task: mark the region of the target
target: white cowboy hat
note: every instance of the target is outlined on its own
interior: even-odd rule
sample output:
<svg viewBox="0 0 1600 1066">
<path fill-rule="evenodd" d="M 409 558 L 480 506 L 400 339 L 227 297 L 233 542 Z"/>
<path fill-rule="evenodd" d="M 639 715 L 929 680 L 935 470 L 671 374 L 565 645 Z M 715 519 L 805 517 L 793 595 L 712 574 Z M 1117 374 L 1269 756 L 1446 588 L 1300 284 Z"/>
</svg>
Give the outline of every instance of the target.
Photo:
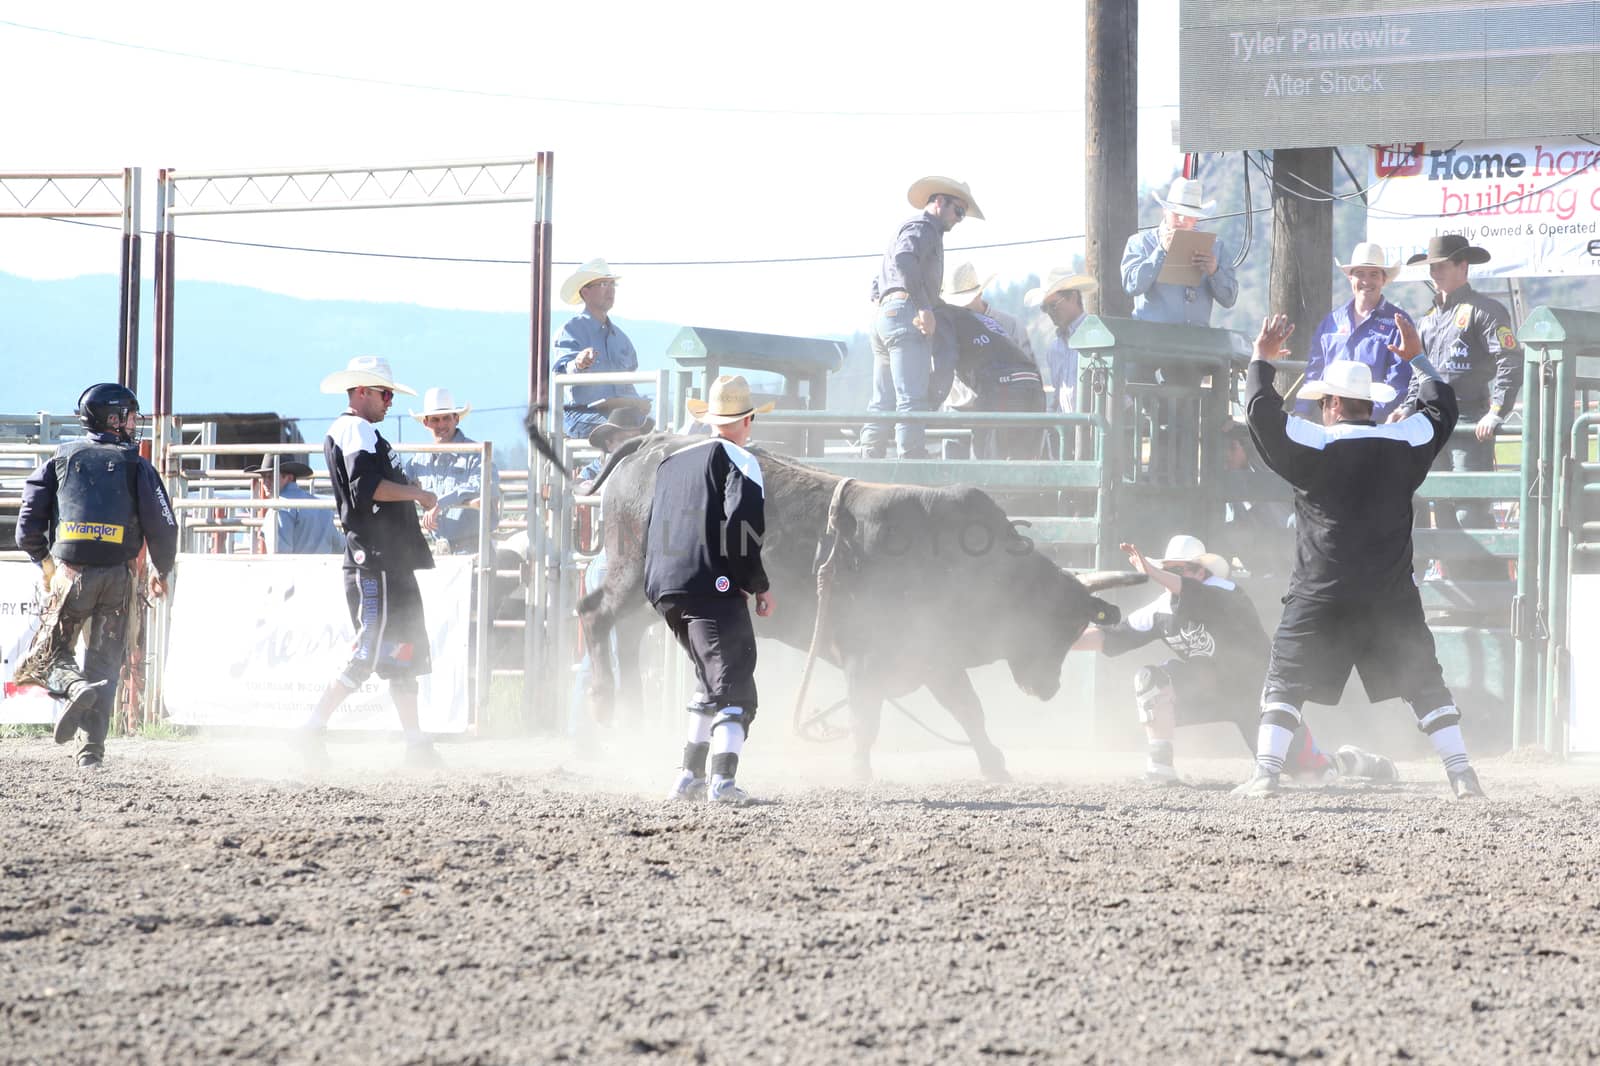
<svg viewBox="0 0 1600 1066">
<path fill-rule="evenodd" d="M 985 277 L 980 277 L 974 265 L 970 262 L 965 262 L 958 265 L 946 279 L 942 293 L 944 298 L 957 297 L 964 298 L 967 303 L 980 294 L 995 275 L 992 273 Z"/>
<path fill-rule="evenodd" d="M 1383 404 L 1393 401 L 1397 396 L 1396 388 L 1382 382 L 1372 382 L 1371 369 L 1366 363 L 1350 360 L 1335 360 L 1327 364 L 1322 379 L 1309 381 L 1302 385 L 1298 394 L 1300 398 L 1314 400 L 1331 395 Z"/>
<path fill-rule="evenodd" d="M 1098 290 L 1098 283 L 1092 276 L 1070 272 L 1053 272 L 1042 285 L 1027 292 L 1024 297 L 1024 305 L 1030 307 L 1041 307 L 1048 297 L 1058 292 L 1075 291 L 1082 293 L 1089 293 Z"/>
<path fill-rule="evenodd" d="M 1156 565 L 1164 568 L 1170 563 L 1191 562 L 1200 564 L 1215 576 L 1224 579 L 1228 578 L 1231 573 L 1231 565 L 1222 557 L 1214 553 L 1207 552 L 1202 541 L 1192 535 L 1180 534 L 1169 539 L 1164 556 L 1160 559 L 1152 560 Z"/>
<path fill-rule="evenodd" d="M 569 304 L 578 304 L 582 302 L 581 289 L 592 282 L 605 279 L 620 280 L 620 276 L 612 272 L 604 259 L 596 258 L 585 263 L 580 267 L 562 283 L 560 294 L 563 301 Z"/>
<path fill-rule="evenodd" d="M 1202 185 L 1199 180 L 1180 178 L 1173 180 L 1166 199 L 1153 192 L 1153 196 L 1162 207 L 1175 213 L 1198 218 L 1203 216 L 1215 207 L 1215 201 L 1207 201 L 1203 199 Z"/>
<path fill-rule="evenodd" d="M 971 190 L 965 183 L 944 176 L 932 175 L 921 178 L 914 182 L 908 191 L 908 199 L 912 206 L 920 209 L 925 207 L 934 195 L 943 194 L 959 199 L 966 205 L 967 214 L 973 218 L 981 220 L 985 217 L 974 200 Z"/>
<path fill-rule="evenodd" d="M 712 425 L 726 424 L 738 421 L 747 416 L 772 411 L 776 402 L 769 402 L 759 407 L 754 406 L 748 382 L 742 375 L 722 375 L 717 378 L 711 387 L 708 400 L 689 398 L 686 402 L 688 413 L 697 421 Z"/>
<path fill-rule="evenodd" d="M 453 414 L 464 418 L 471 410 L 470 404 L 457 407 L 454 402 L 452 394 L 448 388 L 437 387 L 424 390 L 422 402 L 422 410 L 409 412 L 419 423 L 429 416 Z"/>
<path fill-rule="evenodd" d="M 386 358 L 379 356 L 365 355 L 352 358 L 344 369 L 328 375 L 322 382 L 320 388 L 322 393 L 343 393 L 352 388 L 363 387 L 388 388 L 395 392 L 415 396 L 415 391 L 409 387 L 395 382 L 392 371 Z"/>
<path fill-rule="evenodd" d="M 1381 244 L 1370 242 L 1363 242 L 1356 245 L 1348 264 L 1337 264 L 1340 270 L 1349 276 L 1355 268 L 1372 267 L 1383 269 L 1385 273 L 1385 282 L 1393 281 L 1404 267 L 1403 263 L 1388 264 Z"/>
</svg>

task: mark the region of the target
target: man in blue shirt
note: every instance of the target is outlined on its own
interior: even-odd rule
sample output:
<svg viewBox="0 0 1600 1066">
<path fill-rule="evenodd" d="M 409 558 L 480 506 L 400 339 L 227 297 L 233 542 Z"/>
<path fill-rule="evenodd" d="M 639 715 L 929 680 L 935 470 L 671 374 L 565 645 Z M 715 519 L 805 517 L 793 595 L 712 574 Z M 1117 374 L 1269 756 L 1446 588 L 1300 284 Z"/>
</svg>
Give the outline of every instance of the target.
<svg viewBox="0 0 1600 1066">
<path fill-rule="evenodd" d="M 966 184 L 947 177 L 929 176 L 916 181 L 908 191 L 908 201 L 921 212 L 900 225 L 883 256 L 869 295 L 876 309 L 871 333 L 874 356 L 873 396 L 868 410 L 881 413 L 930 411 L 944 401 L 944 395 L 933 396 L 935 316 L 944 280 L 943 240 L 946 233 L 966 217 L 984 218 Z M 926 458 L 924 425 L 899 422 L 892 430 L 900 458 Z M 861 443 L 867 457 L 885 457 L 891 422 L 870 422 L 862 428 Z"/>
<path fill-rule="evenodd" d="M 481 509 L 484 497 L 482 455 L 475 452 L 425 452 L 410 454 L 402 464 L 402 471 L 409 481 L 433 493 L 438 503 L 422 515 L 422 528 L 431 536 L 437 554 L 443 541 L 443 554 L 478 554 Z M 470 404 L 457 406 L 449 389 L 442 388 L 425 389 L 422 411 L 411 414 L 431 432 L 433 444 L 469 445 L 477 442 L 460 431 L 459 423 L 471 410 Z"/>
<path fill-rule="evenodd" d="M 1306 383 L 1321 379 L 1328 364 L 1340 360 L 1363 362 L 1370 367 L 1372 381 L 1387 383 L 1398 396 L 1405 397 L 1411 379 L 1411 364 L 1393 354 L 1392 348 L 1400 345 L 1396 316 L 1411 322 L 1410 316 L 1382 296 L 1383 289 L 1403 269 L 1401 264 L 1388 265 L 1381 244 L 1365 242 L 1356 245 L 1349 264 L 1339 264 L 1339 269 L 1349 277 L 1353 298 L 1327 315 L 1312 336 L 1307 352 Z M 1296 414 L 1320 423 L 1320 409 L 1315 401 L 1301 399 L 1296 403 Z M 1373 419 L 1382 423 L 1396 406 L 1394 401 L 1374 404 Z"/>
<path fill-rule="evenodd" d="M 610 319 L 619 276 L 613 273 L 603 259 L 592 259 L 563 282 L 561 293 L 564 302 L 575 305 L 582 302 L 584 309 L 564 325 L 554 341 L 555 359 L 551 368 L 556 374 L 633 372 L 638 370 L 638 358 L 631 341 Z M 631 384 L 597 385 L 575 386 L 565 398 L 564 430 L 566 437 L 583 439 L 605 422 L 605 415 L 586 409 L 595 401 L 614 396 L 636 397 L 638 393 Z"/>
<path fill-rule="evenodd" d="M 332 509 L 278 508 L 267 513 L 274 534 L 268 539 L 263 533 L 264 551 L 277 554 L 338 554 L 344 551 L 345 541 L 335 524 Z M 264 499 L 312 500 L 317 498 L 299 483 L 301 478 L 310 479 L 313 469 L 304 462 L 285 456 L 278 456 L 274 476 L 274 456 L 264 456 L 259 464 L 245 468 L 243 472 L 255 479 L 253 490 L 255 496 Z"/>
<path fill-rule="evenodd" d="M 1201 217 L 1215 206 L 1215 201 L 1204 201 L 1200 181 L 1180 178 L 1173 182 L 1167 198 L 1155 197 L 1164 209 L 1163 221 L 1156 230 L 1135 232 L 1127 241 L 1121 265 L 1124 290 L 1135 298 L 1133 318 L 1173 324 L 1210 325 L 1213 303 L 1231 309 L 1238 296 L 1237 278 L 1219 239 L 1209 252 L 1194 252 L 1193 263 L 1202 274 L 1200 285 L 1185 286 L 1157 281 L 1176 231 L 1194 229 Z"/>
</svg>

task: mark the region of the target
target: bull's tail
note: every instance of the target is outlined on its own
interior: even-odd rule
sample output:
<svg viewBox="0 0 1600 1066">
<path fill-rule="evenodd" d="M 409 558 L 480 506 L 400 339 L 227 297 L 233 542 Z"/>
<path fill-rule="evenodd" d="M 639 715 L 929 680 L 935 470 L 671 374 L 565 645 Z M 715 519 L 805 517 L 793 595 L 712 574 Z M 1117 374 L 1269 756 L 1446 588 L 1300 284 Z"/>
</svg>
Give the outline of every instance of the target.
<svg viewBox="0 0 1600 1066">
<path fill-rule="evenodd" d="M 570 479 L 570 474 L 552 443 L 539 427 L 539 422 L 545 408 L 535 406 L 529 410 L 524 422 L 525 429 L 534 448 L 553 464 L 564 479 Z"/>
<path fill-rule="evenodd" d="M 649 439 L 649 435 L 632 438 L 626 441 L 609 454 L 599 473 L 594 480 L 590 488 L 590 494 L 598 493 L 610 473 L 625 459 L 632 455 Z"/>
</svg>

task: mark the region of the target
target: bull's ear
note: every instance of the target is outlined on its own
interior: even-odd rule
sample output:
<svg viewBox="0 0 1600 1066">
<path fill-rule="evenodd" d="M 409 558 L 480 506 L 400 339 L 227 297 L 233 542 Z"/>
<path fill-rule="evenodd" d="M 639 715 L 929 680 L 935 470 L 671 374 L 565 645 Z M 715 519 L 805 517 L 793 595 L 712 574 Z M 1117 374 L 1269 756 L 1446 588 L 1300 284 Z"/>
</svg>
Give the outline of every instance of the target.
<svg viewBox="0 0 1600 1066">
<path fill-rule="evenodd" d="M 1104 627 L 1116 626 L 1121 620 L 1122 614 L 1119 608 L 1114 605 L 1103 603 L 1097 603 L 1097 608 L 1093 617 L 1094 624 Z"/>
</svg>

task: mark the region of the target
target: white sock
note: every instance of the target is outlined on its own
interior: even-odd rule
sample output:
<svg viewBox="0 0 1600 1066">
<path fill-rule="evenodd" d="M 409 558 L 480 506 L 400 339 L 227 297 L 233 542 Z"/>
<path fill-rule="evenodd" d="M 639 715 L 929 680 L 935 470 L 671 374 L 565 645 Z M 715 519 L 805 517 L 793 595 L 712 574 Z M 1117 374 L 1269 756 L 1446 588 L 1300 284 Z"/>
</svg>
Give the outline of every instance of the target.
<svg viewBox="0 0 1600 1066">
<path fill-rule="evenodd" d="M 1294 735 L 1293 730 L 1263 721 L 1258 729 L 1257 752 L 1256 760 L 1258 768 L 1263 771 L 1275 775 L 1282 772 L 1285 759 Z"/>
<path fill-rule="evenodd" d="M 745 730 L 743 724 L 736 722 L 725 722 L 720 724 L 711 736 L 711 755 L 727 754 L 738 755 L 742 752 L 743 744 L 745 740 Z"/>
<path fill-rule="evenodd" d="M 687 742 L 691 744 L 699 744 L 706 743 L 710 739 L 713 720 L 712 716 L 689 712 L 687 716 L 688 720 Z"/>
<path fill-rule="evenodd" d="M 1464 740 L 1459 725 L 1450 725 L 1428 734 L 1432 746 L 1441 759 L 1447 771 L 1451 773 L 1458 773 L 1469 768 L 1469 759 L 1464 746 Z"/>
</svg>

